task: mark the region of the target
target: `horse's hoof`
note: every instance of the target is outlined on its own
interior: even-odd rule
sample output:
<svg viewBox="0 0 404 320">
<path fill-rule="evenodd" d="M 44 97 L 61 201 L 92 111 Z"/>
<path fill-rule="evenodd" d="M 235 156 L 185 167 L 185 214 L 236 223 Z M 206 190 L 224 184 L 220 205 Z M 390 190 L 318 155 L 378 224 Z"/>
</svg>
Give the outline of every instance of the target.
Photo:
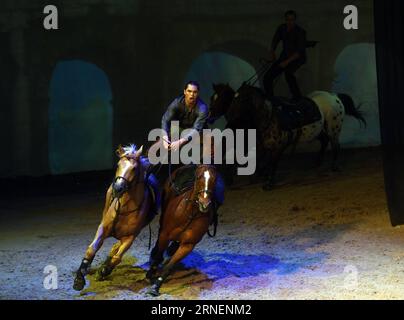
<svg viewBox="0 0 404 320">
<path fill-rule="evenodd" d="M 152 285 L 146 293 L 148 295 L 156 297 L 160 295 L 159 291 L 159 287 L 156 285 Z"/>
<path fill-rule="evenodd" d="M 97 273 L 97 275 L 96 280 L 101 281 L 105 280 L 105 278 L 111 274 L 113 269 L 110 267 L 106 266 L 102 266 Z"/>
<path fill-rule="evenodd" d="M 99 272 L 97 272 L 95 279 L 97 281 L 104 281 L 105 279 L 105 277 Z"/>
<path fill-rule="evenodd" d="M 73 289 L 77 291 L 81 291 L 84 288 L 85 284 L 86 284 L 84 275 L 82 273 L 78 272 L 74 280 Z"/>
</svg>

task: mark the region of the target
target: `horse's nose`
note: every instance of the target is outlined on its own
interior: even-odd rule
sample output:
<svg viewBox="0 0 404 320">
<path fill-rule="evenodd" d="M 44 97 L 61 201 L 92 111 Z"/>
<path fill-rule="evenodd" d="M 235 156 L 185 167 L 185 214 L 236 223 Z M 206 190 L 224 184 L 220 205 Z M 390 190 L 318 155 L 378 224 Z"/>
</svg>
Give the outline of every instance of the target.
<svg viewBox="0 0 404 320">
<path fill-rule="evenodd" d="M 115 193 L 119 195 L 120 194 L 124 191 L 125 187 L 125 181 L 124 183 L 123 179 L 119 178 L 113 183 L 113 189 Z"/>
<path fill-rule="evenodd" d="M 199 203 L 199 207 L 201 212 L 207 212 L 210 206 L 211 202 L 212 201 L 206 201 L 208 202 L 203 202 Z"/>
</svg>

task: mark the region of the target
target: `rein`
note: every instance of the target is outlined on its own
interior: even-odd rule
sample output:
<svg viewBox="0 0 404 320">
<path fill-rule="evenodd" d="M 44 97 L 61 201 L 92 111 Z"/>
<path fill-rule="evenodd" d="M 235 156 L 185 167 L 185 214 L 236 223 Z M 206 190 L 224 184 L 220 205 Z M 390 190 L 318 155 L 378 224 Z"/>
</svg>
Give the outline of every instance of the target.
<svg viewBox="0 0 404 320">
<path fill-rule="evenodd" d="M 249 78 L 245 81 L 245 83 L 250 85 L 253 86 L 266 72 L 270 67 L 272 64 L 272 62 L 265 60 L 262 57 L 260 60 L 261 65 L 259 69 Z M 253 82 L 252 80 L 255 78 L 255 79 Z"/>
<path fill-rule="evenodd" d="M 168 160 L 168 175 L 170 187 L 171 187 L 178 193 L 181 191 L 177 189 L 173 182 L 172 177 L 172 168 L 170 152 L 171 152 L 170 145 L 171 147 L 171 142 L 166 140 L 167 139 L 162 138 L 169 146 L 167 154 Z M 159 171 L 162 166 L 162 163 L 160 163 Z"/>
<path fill-rule="evenodd" d="M 120 211 L 121 207 L 121 201 L 120 203 L 121 196 L 129 191 L 135 186 L 142 183 L 143 185 L 145 182 L 145 180 L 138 181 L 139 174 L 137 173 L 135 179 L 136 177 L 136 180 L 134 184 L 132 179 L 132 181 L 131 181 L 121 176 L 116 176 L 112 184 L 113 186 L 119 178 L 125 181 L 125 186 L 123 190 L 120 195 L 116 194 L 115 190 L 116 189 L 112 188 L 112 195 L 110 203 L 110 206 L 114 200 L 117 199 L 117 201 L 115 204 L 115 208 L 114 208 L 118 216 L 119 215 L 126 215 L 133 212 L 138 211 L 141 207 L 143 205 L 144 197 L 143 197 L 142 201 L 139 206 L 138 206 L 134 209 L 123 213 Z M 125 205 L 129 202 L 129 198 L 128 201 L 123 205 Z"/>
</svg>

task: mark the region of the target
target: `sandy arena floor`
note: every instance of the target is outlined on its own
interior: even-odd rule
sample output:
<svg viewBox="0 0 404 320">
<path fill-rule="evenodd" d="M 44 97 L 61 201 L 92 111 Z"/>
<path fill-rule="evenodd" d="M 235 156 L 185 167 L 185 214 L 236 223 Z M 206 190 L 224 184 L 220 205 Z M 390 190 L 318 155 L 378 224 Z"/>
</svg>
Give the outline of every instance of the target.
<svg viewBox="0 0 404 320">
<path fill-rule="evenodd" d="M 226 204 L 222 207 L 218 236 L 212 239 L 205 237 L 161 289 L 162 295 L 158 299 L 404 299 L 404 228 L 391 227 L 386 206 L 380 152 L 376 149 L 346 150 L 341 156 L 341 173 L 331 173 L 326 166 L 313 170 L 310 155 L 299 155 L 282 163 L 276 189 L 269 192 L 262 191 L 259 184 L 241 185 L 226 192 Z M 96 282 L 91 274 L 89 284 L 80 294 L 72 289 L 73 272 L 79 265 L 86 247 L 92 239 L 100 218 L 104 194 L 96 191 L 85 194 L 32 198 L 0 201 L 0 299 L 151 299 L 143 293 L 148 284 L 144 278 L 148 257 L 148 229 L 144 230 L 135 242 L 122 263 L 105 282 Z M 48 264 L 58 267 L 58 290 L 46 290 L 43 285 L 44 269 Z M 104 245 L 93 263 L 94 268 L 104 259 L 113 242 L 110 238 Z M 158 219 L 152 225 L 154 243 L 156 236 Z"/>
</svg>

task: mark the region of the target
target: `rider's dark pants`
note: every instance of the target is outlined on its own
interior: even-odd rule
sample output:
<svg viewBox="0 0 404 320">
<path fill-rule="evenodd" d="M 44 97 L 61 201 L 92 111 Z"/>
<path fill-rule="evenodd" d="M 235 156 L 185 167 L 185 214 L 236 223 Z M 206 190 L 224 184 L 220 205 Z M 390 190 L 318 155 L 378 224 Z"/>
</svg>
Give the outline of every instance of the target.
<svg viewBox="0 0 404 320">
<path fill-rule="evenodd" d="M 268 98 L 274 97 L 273 87 L 274 83 L 273 83 L 276 78 L 283 72 L 285 73 L 285 78 L 289 87 L 290 91 L 292 95 L 293 99 L 298 99 L 302 97 L 301 92 L 298 85 L 296 80 L 295 73 L 306 61 L 303 59 L 299 59 L 292 61 L 285 69 L 279 66 L 280 63 L 286 59 L 284 57 L 280 57 L 277 61 L 274 62 L 270 68 L 265 74 L 263 79 L 263 83 L 266 94 Z"/>
</svg>

